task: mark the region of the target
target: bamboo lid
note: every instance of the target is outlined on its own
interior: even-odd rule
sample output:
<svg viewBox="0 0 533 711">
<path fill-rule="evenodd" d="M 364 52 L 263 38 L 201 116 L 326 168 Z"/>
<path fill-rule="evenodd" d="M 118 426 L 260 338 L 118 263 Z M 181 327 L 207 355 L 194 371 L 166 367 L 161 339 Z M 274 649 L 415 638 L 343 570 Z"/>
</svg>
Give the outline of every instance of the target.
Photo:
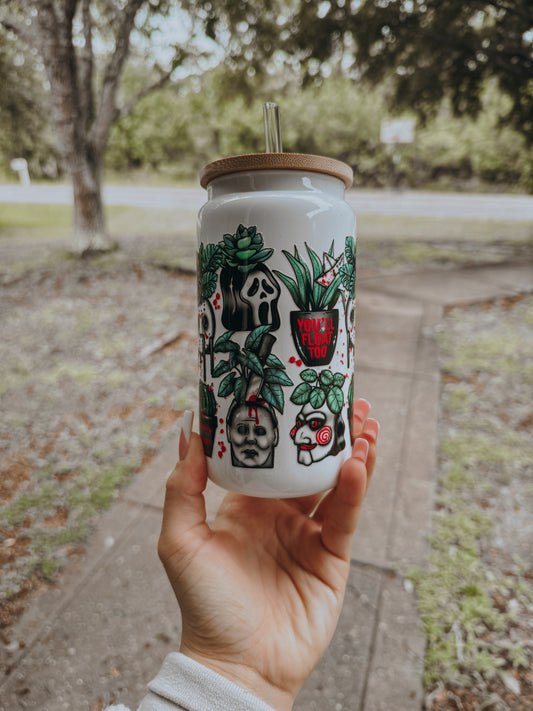
<svg viewBox="0 0 533 711">
<path fill-rule="evenodd" d="M 200 184 L 204 189 L 215 178 L 229 174 L 248 171 L 282 170 L 308 171 L 326 174 L 338 178 L 344 182 L 346 188 L 350 188 L 353 182 L 353 171 L 350 166 L 338 160 L 322 156 L 308 154 L 288 153 L 258 153 L 233 156 L 213 161 L 204 166 L 200 172 Z"/>
</svg>

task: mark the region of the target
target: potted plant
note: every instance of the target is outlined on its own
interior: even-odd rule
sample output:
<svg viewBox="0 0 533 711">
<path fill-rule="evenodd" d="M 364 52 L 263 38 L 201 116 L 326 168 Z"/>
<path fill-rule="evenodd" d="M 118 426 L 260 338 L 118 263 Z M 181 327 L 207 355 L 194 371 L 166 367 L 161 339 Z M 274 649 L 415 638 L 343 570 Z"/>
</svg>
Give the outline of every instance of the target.
<svg viewBox="0 0 533 711">
<path fill-rule="evenodd" d="M 200 434 L 204 449 L 205 455 L 211 458 L 213 450 L 214 442 L 217 429 L 217 404 L 212 388 L 203 382 L 200 382 L 199 391 L 199 396 Z"/>
<path fill-rule="evenodd" d="M 241 223 L 234 234 L 225 234 L 219 245 L 222 256 L 222 267 L 220 275 L 220 284 L 223 296 L 222 324 L 229 330 L 238 331 L 249 331 L 260 326 L 270 326 L 272 330 L 277 330 L 281 324 L 277 304 L 280 293 L 280 288 L 272 273 L 265 263 L 273 253 L 273 249 L 264 249 L 263 237 L 254 226 L 245 227 Z"/>
<path fill-rule="evenodd" d="M 213 373 L 215 377 L 225 376 L 218 387 L 218 396 L 225 397 L 234 396 L 226 418 L 226 431 L 231 450 L 233 466 L 271 468 L 274 462 L 274 451 L 279 439 L 278 424 L 275 410 L 283 414 L 284 398 L 283 387 L 294 384 L 286 373 L 284 364 L 271 351 L 276 338 L 270 333 L 270 326 L 258 326 L 248 334 L 243 347 L 231 338 L 235 331 L 229 331 L 218 338 L 214 346 L 215 352 L 227 354 L 227 358 L 218 362 Z"/>
<path fill-rule="evenodd" d="M 345 318 L 347 345 L 347 366 L 350 366 L 350 354 L 351 350 L 355 345 L 355 292 L 356 270 L 356 243 L 354 237 L 348 235 L 345 239 L 344 262 L 340 269 L 342 280 L 343 299 L 345 308 Z"/>
<path fill-rule="evenodd" d="M 235 331 L 228 331 L 218 338 L 214 345 L 215 353 L 228 353 L 228 359 L 217 362 L 213 374 L 215 378 L 225 375 L 219 386 L 218 395 L 222 397 L 233 395 L 237 403 L 248 401 L 253 395 L 255 400 L 263 400 L 282 413 L 284 408 L 284 395 L 282 387 L 292 385 L 292 381 L 285 371 L 285 367 L 278 357 L 270 352 L 276 339 L 270 332 L 270 326 L 259 326 L 248 334 L 243 348 L 231 338 Z"/>
<path fill-rule="evenodd" d="M 306 262 L 294 247 L 294 255 L 284 249 L 283 251 L 294 272 L 294 279 L 276 270 L 274 272 L 287 288 L 298 310 L 290 313 L 291 329 L 296 348 L 303 362 L 310 366 L 326 365 L 330 363 L 334 353 L 338 334 L 339 311 L 334 308 L 341 294 L 340 289 L 343 277 L 340 271 L 344 258 L 344 253 L 338 258 L 334 258 L 333 243 L 321 261 L 316 253 L 306 244 L 306 248 L 312 267 L 312 274 Z"/>
<path fill-rule="evenodd" d="M 222 253 L 219 245 L 209 244 L 205 246 L 200 244 L 197 256 L 198 294 L 199 344 L 200 361 L 203 365 L 203 379 L 207 381 L 207 356 L 209 355 L 211 373 L 214 366 L 214 353 L 213 349 L 215 333 L 215 315 L 210 299 L 215 291 L 218 277 L 217 272 L 222 263 Z"/>
<path fill-rule="evenodd" d="M 353 428 L 354 415 L 353 411 L 354 397 L 354 376 L 352 376 L 348 391 L 347 399 L 348 417 L 350 434 L 350 438 L 352 446 L 354 445 L 355 439 Z"/>
<path fill-rule="evenodd" d="M 345 426 L 342 414 L 344 403 L 343 387 L 346 377 L 340 372 L 333 373 L 328 368 L 319 372 L 314 369 L 306 369 L 299 374 L 303 382 L 296 387 L 291 396 L 291 401 L 301 407 L 297 415 L 295 424 L 290 433 L 298 452 L 297 459 L 300 464 L 308 465 L 321 460 L 328 456 L 334 456 L 345 448 Z"/>
</svg>

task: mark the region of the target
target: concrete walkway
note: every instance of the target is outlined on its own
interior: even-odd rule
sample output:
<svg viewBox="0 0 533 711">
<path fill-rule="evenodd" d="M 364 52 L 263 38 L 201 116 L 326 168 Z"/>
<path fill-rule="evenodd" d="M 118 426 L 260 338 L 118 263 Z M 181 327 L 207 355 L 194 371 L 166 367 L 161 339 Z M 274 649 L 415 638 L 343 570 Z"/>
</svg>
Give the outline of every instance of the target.
<svg viewBox="0 0 533 711">
<path fill-rule="evenodd" d="M 441 322 L 445 306 L 480 301 L 533 290 L 533 265 L 522 265 L 388 276 L 360 275 L 358 280 L 357 395 L 368 398 L 381 425 L 379 460 L 352 550 L 352 567 L 341 620 L 329 650 L 304 687 L 295 706 L 295 711 L 416 711 L 421 708 L 424 644 L 414 597 L 397 571 L 405 566 L 422 563 L 427 552 L 425 540 L 433 508 L 440 381 L 435 327 Z M 165 655 L 179 646 L 180 622 L 177 606 L 156 554 L 165 479 L 177 456 L 177 441 L 151 462 L 101 519 L 85 555 L 74 558 L 56 586 L 37 595 L 12 633 L 11 642 L 4 651 L 9 672 L 0 685 L 0 711 L 16 711 L 20 709 L 98 711 L 114 700 L 135 708 L 144 694 L 146 683 L 157 671 Z M 209 516 L 214 514 L 223 492 L 209 484 Z"/>
</svg>

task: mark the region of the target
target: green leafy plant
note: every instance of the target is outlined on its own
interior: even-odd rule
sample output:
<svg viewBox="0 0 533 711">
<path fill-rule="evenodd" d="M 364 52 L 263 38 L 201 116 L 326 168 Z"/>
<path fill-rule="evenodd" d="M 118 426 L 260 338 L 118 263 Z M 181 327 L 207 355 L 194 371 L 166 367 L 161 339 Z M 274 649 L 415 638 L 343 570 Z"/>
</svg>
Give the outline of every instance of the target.
<svg viewBox="0 0 533 711">
<path fill-rule="evenodd" d="M 199 287 L 201 300 L 209 299 L 215 291 L 217 282 L 217 271 L 222 264 L 224 259 L 222 251 L 219 245 L 209 244 L 206 245 L 200 244 L 197 257 L 198 265 L 198 272 L 200 276 Z"/>
<path fill-rule="evenodd" d="M 263 239 L 262 234 L 256 231 L 256 226 L 251 226 L 247 228 L 240 224 L 235 234 L 225 234 L 222 241 L 218 245 L 221 251 L 222 259 L 222 266 L 236 269 L 242 273 L 246 274 L 253 270 L 258 264 L 266 261 L 273 254 L 273 249 L 263 249 Z"/>
<path fill-rule="evenodd" d="M 269 352 L 265 357 L 264 339 L 269 336 L 270 325 L 257 327 L 248 334 L 243 348 L 236 342 L 231 339 L 235 331 L 228 331 L 218 338 L 214 346 L 215 352 L 228 354 L 228 359 L 219 361 L 213 370 L 213 377 L 219 377 L 225 375 L 219 386 L 218 395 L 222 397 L 233 395 L 237 403 L 245 402 L 247 388 L 251 377 L 255 374 L 260 380 L 256 395 L 283 414 L 284 400 L 283 386 L 293 385 L 293 382 L 285 372 L 285 367 L 278 357 Z"/>
<path fill-rule="evenodd" d="M 345 258 L 345 262 L 341 267 L 339 272 L 342 278 L 342 285 L 346 291 L 349 298 L 353 299 L 355 295 L 356 256 L 356 246 L 355 239 L 350 235 L 345 237 L 345 248 L 344 252 Z"/>
<path fill-rule="evenodd" d="M 206 413 L 208 417 L 212 417 L 216 415 L 217 405 L 215 397 L 212 388 L 201 381 L 200 386 L 200 410 Z"/>
<path fill-rule="evenodd" d="M 345 379 L 344 375 L 341 372 L 333 373 L 328 369 L 323 370 L 319 373 L 313 369 L 306 369 L 299 374 L 304 382 L 300 383 L 293 392 L 290 399 L 294 403 L 303 406 L 308 403 L 314 408 L 319 409 L 326 403 L 330 411 L 334 414 L 340 414 L 344 403 L 344 397 L 342 389 Z"/>
<path fill-rule="evenodd" d="M 340 272 L 334 277 L 328 287 L 316 281 L 325 274 L 326 270 L 325 266 L 314 251 L 306 244 L 305 244 L 312 266 L 312 274 L 307 264 L 300 255 L 295 245 L 293 254 L 285 250 L 282 250 L 293 269 L 296 280 L 276 270 L 274 272 L 286 286 L 292 297 L 297 308 L 301 311 L 321 311 L 333 309 L 340 296 L 340 287 L 344 278 Z M 329 257 L 333 258 L 333 241 L 328 252 Z"/>
</svg>

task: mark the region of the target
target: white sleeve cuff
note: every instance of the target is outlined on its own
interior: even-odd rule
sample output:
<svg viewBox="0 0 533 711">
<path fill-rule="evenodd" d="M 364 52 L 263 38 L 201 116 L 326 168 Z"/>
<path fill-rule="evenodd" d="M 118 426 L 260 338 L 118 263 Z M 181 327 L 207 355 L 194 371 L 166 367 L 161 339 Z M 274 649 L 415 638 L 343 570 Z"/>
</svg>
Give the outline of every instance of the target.
<svg viewBox="0 0 533 711">
<path fill-rule="evenodd" d="M 158 674 L 148 685 L 149 692 L 137 711 L 170 711 L 174 709 L 186 711 L 274 711 L 270 706 L 239 686 L 208 668 L 180 653 L 171 653 L 166 658 Z"/>
</svg>

